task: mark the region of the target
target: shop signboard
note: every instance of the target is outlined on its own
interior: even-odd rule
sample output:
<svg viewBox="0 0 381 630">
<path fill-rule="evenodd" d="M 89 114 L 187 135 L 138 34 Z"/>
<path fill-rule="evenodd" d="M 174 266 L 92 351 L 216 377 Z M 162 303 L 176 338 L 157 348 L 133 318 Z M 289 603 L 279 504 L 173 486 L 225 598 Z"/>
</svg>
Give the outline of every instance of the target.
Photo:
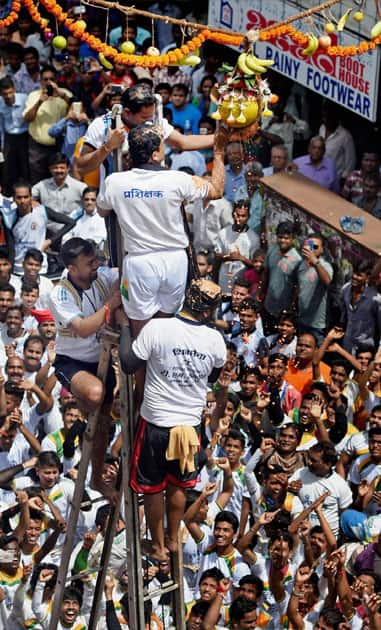
<svg viewBox="0 0 381 630">
<path fill-rule="evenodd" d="M 371 121 L 376 121 L 377 112 L 378 80 L 379 72 L 379 48 L 359 56 L 347 57 L 330 57 L 323 51 L 319 52 L 311 57 L 305 57 L 302 53 L 302 46 L 293 42 L 290 36 L 286 35 L 276 39 L 276 45 L 268 42 L 257 42 L 255 52 L 260 57 L 274 60 L 273 69 L 294 81 Z M 297 7 L 278 0 L 259 0 L 255 3 L 251 0 L 209 0 L 209 26 L 216 26 L 244 33 L 251 28 L 263 28 L 297 13 Z M 362 37 L 345 30 L 341 33 L 331 35 L 333 45 L 358 45 Z M 324 27 L 324 19 L 314 15 L 314 25 L 323 35 Z M 309 29 L 305 22 L 295 22 L 294 26 L 305 32 Z"/>
</svg>

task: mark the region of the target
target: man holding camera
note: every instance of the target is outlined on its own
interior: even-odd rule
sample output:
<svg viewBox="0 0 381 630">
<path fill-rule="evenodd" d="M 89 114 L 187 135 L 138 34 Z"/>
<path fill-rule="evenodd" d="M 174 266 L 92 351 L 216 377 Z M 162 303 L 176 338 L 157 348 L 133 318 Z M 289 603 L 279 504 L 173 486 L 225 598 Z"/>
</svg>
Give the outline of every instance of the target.
<svg viewBox="0 0 381 630">
<path fill-rule="evenodd" d="M 66 88 L 58 88 L 56 82 L 56 70 L 50 66 L 45 66 L 41 73 L 41 89 L 33 91 L 28 96 L 23 113 L 24 122 L 29 123 L 29 149 L 28 153 L 30 168 L 30 176 L 32 185 L 49 176 L 48 162 L 50 157 L 56 152 L 56 140 L 48 134 L 48 129 L 62 118 L 67 113 L 72 95 Z"/>
</svg>

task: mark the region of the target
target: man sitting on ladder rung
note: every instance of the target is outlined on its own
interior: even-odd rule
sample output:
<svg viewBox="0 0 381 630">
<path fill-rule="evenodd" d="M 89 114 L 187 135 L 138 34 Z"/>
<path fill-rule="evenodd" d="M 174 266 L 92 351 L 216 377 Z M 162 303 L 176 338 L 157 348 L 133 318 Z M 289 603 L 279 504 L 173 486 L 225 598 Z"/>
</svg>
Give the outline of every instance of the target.
<svg viewBox="0 0 381 630">
<path fill-rule="evenodd" d="M 114 315 L 121 303 L 118 270 L 100 267 L 93 242 L 80 238 L 72 238 L 62 246 L 61 257 L 69 273 L 57 283 L 50 296 L 50 308 L 54 316 L 57 328 L 55 370 L 57 378 L 65 388 L 71 391 L 86 413 L 100 410 L 92 447 L 92 487 L 113 502 L 117 500 L 117 492 L 102 480 L 102 470 L 108 442 L 110 419 L 110 411 L 115 383 L 114 371 L 110 362 L 105 384 L 96 376 L 99 362 L 101 347 L 99 333 L 106 322 Z"/>
</svg>

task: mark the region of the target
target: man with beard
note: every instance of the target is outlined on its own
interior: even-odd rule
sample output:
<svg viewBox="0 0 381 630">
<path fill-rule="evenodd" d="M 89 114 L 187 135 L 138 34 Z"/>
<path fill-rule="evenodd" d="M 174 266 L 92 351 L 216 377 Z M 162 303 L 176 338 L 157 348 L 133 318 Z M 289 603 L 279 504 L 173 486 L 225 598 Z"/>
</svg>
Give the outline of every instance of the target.
<svg viewBox="0 0 381 630">
<path fill-rule="evenodd" d="M 54 341 L 57 333 L 57 329 L 52 312 L 48 309 L 32 309 L 31 313 L 38 323 L 38 332 L 45 346 L 50 342 Z"/>
<path fill-rule="evenodd" d="M 56 357 L 54 365 L 57 379 L 74 394 L 85 413 L 101 409 L 94 438 L 92 453 L 92 486 L 112 501 L 116 499 L 115 490 L 103 482 L 101 472 L 107 446 L 110 421 L 109 411 L 114 387 L 114 372 L 111 365 L 109 370 L 108 379 L 105 385 L 96 377 L 101 347 L 98 333 L 118 308 L 121 303 L 117 270 L 99 266 L 94 246 L 91 242 L 80 238 L 72 238 L 64 244 L 61 251 L 62 259 L 68 271 L 67 277 L 61 279 L 54 289 L 50 297 L 50 307 L 54 315 L 57 326 Z"/>
</svg>

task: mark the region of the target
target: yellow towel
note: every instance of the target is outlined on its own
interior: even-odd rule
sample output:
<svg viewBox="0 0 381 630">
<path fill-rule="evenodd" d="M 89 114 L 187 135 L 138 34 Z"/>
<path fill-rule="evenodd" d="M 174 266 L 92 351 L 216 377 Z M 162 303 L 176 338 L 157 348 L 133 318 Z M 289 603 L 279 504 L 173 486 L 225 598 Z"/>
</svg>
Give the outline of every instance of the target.
<svg viewBox="0 0 381 630">
<path fill-rule="evenodd" d="M 171 429 L 169 443 L 166 452 L 166 458 L 168 461 L 173 460 L 179 460 L 180 469 L 182 474 L 184 474 L 186 468 L 188 472 L 195 472 L 194 456 L 199 447 L 199 439 L 196 430 L 191 426 L 178 426 Z"/>
</svg>

